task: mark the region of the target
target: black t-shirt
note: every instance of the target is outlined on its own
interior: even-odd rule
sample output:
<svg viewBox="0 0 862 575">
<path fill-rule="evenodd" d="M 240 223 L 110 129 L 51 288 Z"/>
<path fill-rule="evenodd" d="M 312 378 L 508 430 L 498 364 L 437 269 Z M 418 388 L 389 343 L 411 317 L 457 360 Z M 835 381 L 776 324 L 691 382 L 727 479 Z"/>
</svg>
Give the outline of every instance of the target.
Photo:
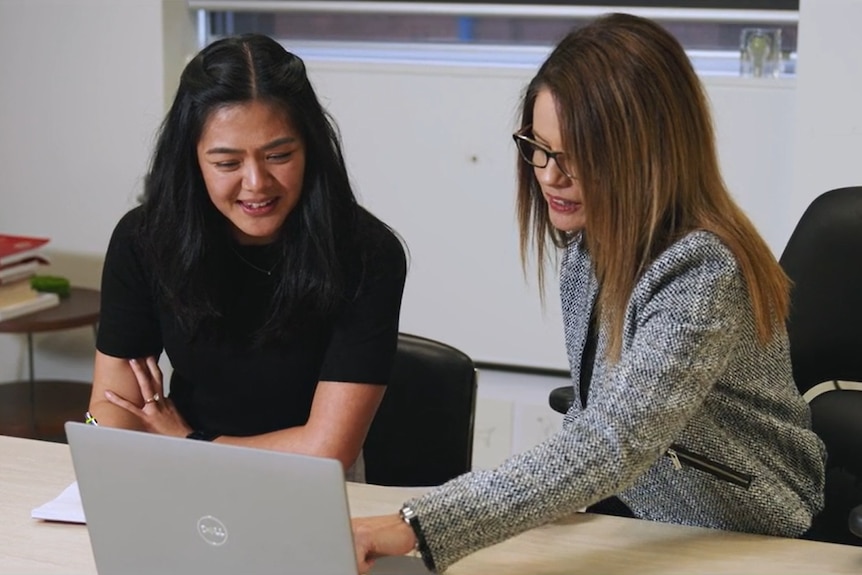
<svg viewBox="0 0 862 575">
<path fill-rule="evenodd" d="M 233 246 L 224 256 L 224 277 L 229 278 L 231 301 L 225 310 L 224 329 L 191 337 L 181 327 L 162 299 L 135 238 L 143 214 L 139 207 L 124 215 L 114 230 L 106 256 L 102 278 L 101 310 L 97 348 L 106 355 L 125 359 L 166 353 L 173 367 L 169 394 L 186 421 L 194 428 L 235 436 L 254 435 L 306 423 L 318 380 L 386 384 L 396 348 L 401 298 L 407 271 L 404 251 L 396 236 L 378 224 L 372 225 L 371 216 L 362 210 L 359 223 L 374 231 L 363 235 L 361 248 L 366 255 L 367 267 L 360 283 L 361 266 L 351 266 L 347 283 L 356 290 L 332 320 L 304 325 L 300 334 L 280 342 L 253 345 L 251 334 L 267 319 L 275 280 L 264 273 L 272 256 L 269 246 Z"/>
</svg>

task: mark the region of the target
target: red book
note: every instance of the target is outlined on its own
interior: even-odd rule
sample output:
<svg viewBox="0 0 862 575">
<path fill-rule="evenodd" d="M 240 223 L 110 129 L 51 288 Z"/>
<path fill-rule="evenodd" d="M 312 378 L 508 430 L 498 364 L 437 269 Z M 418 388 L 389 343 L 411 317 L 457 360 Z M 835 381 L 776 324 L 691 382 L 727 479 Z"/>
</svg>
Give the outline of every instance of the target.
<svg viewBox="0 0 862 575">
<path fill-rule="evenodd" d="M 45 258 L 39 253 L 40 249 L 50 241 L 48 238 L 29 237 L 4 234 L 0 234 L 0 267 L 28 260 L 35 259 L 40 260 Z"/>
</svg>

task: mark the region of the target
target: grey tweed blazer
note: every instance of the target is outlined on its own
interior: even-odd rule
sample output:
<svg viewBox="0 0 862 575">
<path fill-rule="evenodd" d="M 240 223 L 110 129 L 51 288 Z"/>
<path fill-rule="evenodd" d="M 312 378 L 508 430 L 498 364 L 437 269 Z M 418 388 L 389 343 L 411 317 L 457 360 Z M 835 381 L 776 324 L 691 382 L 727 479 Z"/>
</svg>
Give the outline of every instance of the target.
<svg viewBox="0 0 862 575">
<path fill-rule="evenodd" d="M 606 332 L 599 326 L 597 351 L 586 410 L 576 400 L 558 433 L 530 450 L 512 457 L 496 469 L 468 473 L 408 502 L 414 508 L 438 572 L 469 553 L 564 516 L 615 494 L 640 518 L 720 529 L 795 537 L 803 533 L 823 504 L 825 448 L 810 428 L 810 414 L 793 381 L 786 335 L 778 336 L 766 347 L 757 342 L 749 298 L 735 257 L 714 234 L 694 231 L 671 246 L 650 265 L 636 286 L 625 313 L 622 355 L 616 365 L 605 362 Z M 567 248 L 562 259 L 560 283 L 566 345 L 576 391 L 591 310 L 598 290 L 588 253 L 579 239 Z"/>
</svg>

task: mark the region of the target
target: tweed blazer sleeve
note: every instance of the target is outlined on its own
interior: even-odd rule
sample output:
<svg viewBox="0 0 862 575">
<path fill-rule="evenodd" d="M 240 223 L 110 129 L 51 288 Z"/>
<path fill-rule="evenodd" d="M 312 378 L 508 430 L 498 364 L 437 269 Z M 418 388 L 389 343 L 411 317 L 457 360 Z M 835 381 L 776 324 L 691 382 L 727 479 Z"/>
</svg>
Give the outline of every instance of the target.
<svg viewBox="0 0 862 575">
<path fill-rule="evenodd" d="M 702 403 L 722 371 L 739 332 L 742 314 L 750 314 L 744 282 L 733 256 L 713 235 L 697 231 L 679 241 L 656 259 L 637 284 L 626 311 L 622 355 L 617 363 L 600 362 L 605 346 L 605 331 L 600 328 L 599 345 L 587 409 L 573 406 L 558 433 L 528 451 L 514 456 L 495 469 L 471 472 L 453 480 L 408 503 L 415 509 L 437 571 L 443 571 L 454 561 L 474 551 L 566 515 L 625 489 L 657 462 Z M 588 256 L 575 244 L 565 256 L 561 278 L 564 315 L 576 313 L 579 317 L 565 317 L 568 350 L 574 369 L 578 365 L 588 320 L 572 310 L 589 310 L 595 287 Z"/>
</svg>

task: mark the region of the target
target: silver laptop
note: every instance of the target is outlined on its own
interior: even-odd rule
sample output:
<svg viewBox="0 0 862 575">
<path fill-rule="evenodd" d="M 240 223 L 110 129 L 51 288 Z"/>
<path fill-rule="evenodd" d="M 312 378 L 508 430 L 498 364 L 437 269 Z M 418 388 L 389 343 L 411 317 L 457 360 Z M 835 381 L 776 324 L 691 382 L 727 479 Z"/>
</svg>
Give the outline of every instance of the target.
<svg viewBox="0 0 862 575">
<path fill-rule="evenodd" d="M 98 574 L 103 575 L 203 574 L 212 575 L 356 575 L 356 565 L 343 472 L 339 462 L 328 459 L 217 444 L 69 422 L 65 425 Z M 412 575 L 429 573 L 417 557 L 395 557 L 378 560 L 373 575 Z"/>
</svg>

